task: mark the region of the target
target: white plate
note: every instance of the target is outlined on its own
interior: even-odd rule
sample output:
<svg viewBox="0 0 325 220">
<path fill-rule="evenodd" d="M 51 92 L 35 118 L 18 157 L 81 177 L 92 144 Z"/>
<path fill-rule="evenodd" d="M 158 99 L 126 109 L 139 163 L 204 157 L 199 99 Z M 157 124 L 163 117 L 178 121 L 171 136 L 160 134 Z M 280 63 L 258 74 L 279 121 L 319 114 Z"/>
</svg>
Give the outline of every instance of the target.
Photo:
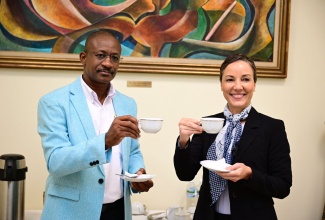
<svg viewBox="0 0 325 220">
<path fill-rule="evenodd" d="M 224 169 L 227 167 L 232 165 L 226 163 L 224 158 L 221 159 L 217 161 L 211 160 L 205 160 L 200 162 L 201 165 L 210 170 L 216 172 L 216 171 L 221 172 L 230 172 L 230 170 Z"/>
<path fill-rule="evenodd" d="M 142 174 L 137 177 L 133 178 L 124 176 L 120 176 L 121 178 L 130 182 L 144 182 L 153 178 L 156 175 Z"/>
</svg>

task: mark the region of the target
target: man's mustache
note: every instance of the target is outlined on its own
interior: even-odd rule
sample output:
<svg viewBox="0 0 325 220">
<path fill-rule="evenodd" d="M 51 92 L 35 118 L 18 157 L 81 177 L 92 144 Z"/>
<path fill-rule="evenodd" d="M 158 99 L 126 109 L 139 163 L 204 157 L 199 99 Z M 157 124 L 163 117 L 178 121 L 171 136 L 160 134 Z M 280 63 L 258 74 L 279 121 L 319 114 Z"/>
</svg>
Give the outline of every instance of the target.
<svg viewBox="0 0 325 220">
<path fill-rule="evenodd" d="M 95 72 L 107 72 L 113 74 L 115 73 L 114 69 L 99 69 Z"/>
</svg>

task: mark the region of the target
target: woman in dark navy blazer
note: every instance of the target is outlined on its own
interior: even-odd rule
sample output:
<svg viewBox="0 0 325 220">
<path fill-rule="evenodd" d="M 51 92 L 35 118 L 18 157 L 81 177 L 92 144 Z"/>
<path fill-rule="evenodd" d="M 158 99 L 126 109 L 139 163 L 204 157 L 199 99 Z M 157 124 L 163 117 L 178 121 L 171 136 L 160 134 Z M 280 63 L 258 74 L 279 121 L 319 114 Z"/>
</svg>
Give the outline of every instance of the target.
<svg viewBox="0 0 325 220">
<path fill-rule="evenodd" d="M 231 172 L 212 172 L 203 167 L 203 180 L 197 205 L 194 216 L 194 220 L 221 220 L 225 219 L 238 220 L 273 220 L 277 219 L 272 197 L 282 199 L 289 195 L 292 181 L 290 150 L 283 121 L 269 117 L 258 112 L 251 106 L 251 101 L 256 85 L 256 68 L 254 62 L 245 55 L 235 54 L 228 57 L 221 66 L 220 73 L 221 90 L 227 102 L 224 112 L 209 116 L 208 117 L 225 118 L 224 128 L 217 134 L 209 134 L 202 130 L 199 120 L 190 118 L 182 118 L 179 123 L 180 134 L 177 139 L 174 157 L 174 165 L 177 176 L 182 181 L 192 181 L 201 167 L 200 161 L 211 159 L 210 155 L 216 156 L 216 160 L 228 157 L 228 163 L 232 165 L 226 168 Z M 214 186 L 215 180 L 212 173 L 216 173 L 221 182 L 225 182 L 225 188 L 218 197 L 213 197 L 213 191 L 218 191 L 218 187 Z M 226 142 L 229 146 L 227 151 Z"/>
</svg>

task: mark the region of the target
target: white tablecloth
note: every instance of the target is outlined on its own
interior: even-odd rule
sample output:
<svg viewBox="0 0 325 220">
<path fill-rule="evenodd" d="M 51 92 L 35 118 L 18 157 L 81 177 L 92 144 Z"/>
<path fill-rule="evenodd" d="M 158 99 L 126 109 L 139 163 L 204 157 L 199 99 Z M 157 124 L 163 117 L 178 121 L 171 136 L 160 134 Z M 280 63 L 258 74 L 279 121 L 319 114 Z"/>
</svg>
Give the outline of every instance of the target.
<svg viewBox="0 0 325 220">
<path fill-rule="evenodd" d="M 158 216 L 166 216 L 165 214 L 165 210 L 149 210 L 147 215 L 132 215 L 132 220 L 145 220 L 149 219 L 146 217 L 151 214 L 158 213 L 156 214 L 161 213 L 163 212 L 163 214 Z"/>
</svg>

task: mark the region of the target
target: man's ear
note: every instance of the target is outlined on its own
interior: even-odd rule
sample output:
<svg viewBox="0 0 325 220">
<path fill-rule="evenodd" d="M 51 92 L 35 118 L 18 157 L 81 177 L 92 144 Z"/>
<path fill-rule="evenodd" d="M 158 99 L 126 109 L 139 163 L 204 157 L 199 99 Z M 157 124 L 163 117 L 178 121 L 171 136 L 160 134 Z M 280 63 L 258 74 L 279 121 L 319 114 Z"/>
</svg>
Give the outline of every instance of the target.
<svg viewBox="0 0 325 220">
<path fill-rule="evenodd" d="M 87 56 L 86 51 L 85 53 L 84 51 L 80 53 L 79 56 L 80 62 L 84 65 L 86 61 Z"/>
</svg>

